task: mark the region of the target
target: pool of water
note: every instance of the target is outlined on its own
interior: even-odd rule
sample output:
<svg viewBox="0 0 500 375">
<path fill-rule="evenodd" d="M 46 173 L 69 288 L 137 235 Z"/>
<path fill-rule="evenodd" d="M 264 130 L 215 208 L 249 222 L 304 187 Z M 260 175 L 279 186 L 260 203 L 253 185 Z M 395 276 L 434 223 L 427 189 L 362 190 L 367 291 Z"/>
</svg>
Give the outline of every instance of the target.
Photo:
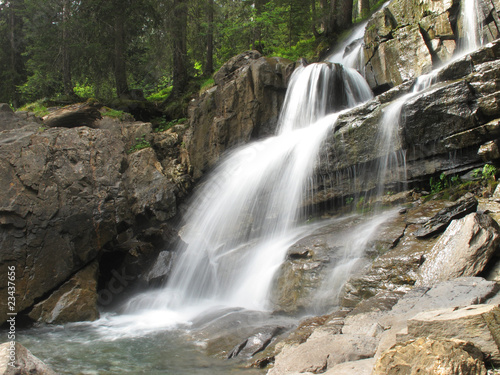
<svg viewBox="0 0 500 375">
<path fill-rule="evenodd" d="M 207 356 L 204 352 L 202 343 L 193 341 L 184 329 L 170 329 L 152 332 L 140 336 L 128 335 L 119 336 L 112 334 L 107 336 L 103 326 L 103 319 L 98 323 L 81 323 L 42 327 L 18 330 L 17 335 L 18 341 L 26 347 L 36 356 L 49 365 L 57 372 L 61 374 L 79 374 L 84 375 L 97 374 L 101 375 L 122 374 L 172 374 L 195 375 L 213 374 L 224 375 L 251 375 L 264 374 L 261 370 L 245 368 L 245 364 L 237 360 L 224 360 Z"/>
</svg>

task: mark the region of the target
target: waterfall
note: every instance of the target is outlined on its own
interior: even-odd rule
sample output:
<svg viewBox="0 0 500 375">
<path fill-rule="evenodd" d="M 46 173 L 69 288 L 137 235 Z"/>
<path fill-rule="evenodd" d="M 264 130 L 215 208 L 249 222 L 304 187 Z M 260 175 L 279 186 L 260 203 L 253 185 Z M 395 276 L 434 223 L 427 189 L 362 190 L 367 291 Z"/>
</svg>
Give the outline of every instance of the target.
<svg viewBox="0 0 500 375">
<path fill-rule="evenodd" d="M 462 37 L 459 43 L 459 51 L 462 55 L 475 50 L 480 47 L 483 43 L 481 36 L 482 34 L 482 25 L 479 14 L 480 5 L 477 0 L 462 0 L 460 6 L 460 17 L 462 21 Z"/>
<path fill-rule="evenodd" d="M 307 183 L 311 176 L 321 143 L 336 121 L 339 110 L 353 106 L 372 97 L 371 91 L 358 72 L 332 63 L 320 63 L 298 67 L 292 75 L 277 129 L 276 136 L 241 147 L 227 156 L 195 196 L 185 216 L 185 224 L 180 234 L 184 245 L 177 249 L 178 255 L 166 287 L 162 290 L 137 296 L 129 301 L 126 308 L 127 312 L 162 310 L 174 311 L 185 310 L 190 307 L 196 314 L 212 306 L 233 306 L 263 310 L 267 307 L 267 298 L 274 275 L 283 261 L 289 247 L 299 238 L 312 229 L 298 225 L 305 218 L 301 208 Z"/>
</svg>

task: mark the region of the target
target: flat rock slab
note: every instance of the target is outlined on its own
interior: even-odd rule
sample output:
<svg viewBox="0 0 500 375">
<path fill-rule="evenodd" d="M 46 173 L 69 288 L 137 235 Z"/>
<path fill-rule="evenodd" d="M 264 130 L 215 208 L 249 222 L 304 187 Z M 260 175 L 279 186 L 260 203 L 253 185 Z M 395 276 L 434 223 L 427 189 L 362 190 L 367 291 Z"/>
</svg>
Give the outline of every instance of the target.
<svg viewBox="0 0 500 375">
<path fill-rule="evenodd" d="M 372 315 L 372 325 L 376 322 L 385 329 L 381 336 L 377 351 L 377 358 L 387 349 L 396 344 L 397 338 L 401 330 L 405 330 L 407 326 L 407 320 L 410 319 L 420 312 L 448 308 L 459 308 L 484 303 L 489 299 L 496 295 L 499 289 L 499 285 L 492 281 L 488 281 L 479 277 L 464 277 L 442 282 L 432 287 L 416 287 L 401 298 L 388 314 L 382 315 Z M 359 321 L 367 326 L 370 324 L 370 315 L 364 320 Z"/>
<path fill-rule="evenodd" d="M 445 232 L 426 257 L 426 260 L 420 268 L 416 285 L 432 285 L 440 281 L 449 280 L 459 277 L 476 276 L 484 269 L 487 263 L 496 251 L 500 242 L 500 232 L 498 224 L 492 219 L 488 215 L 473 213 L 461 219 L 453 221 L 448 227 Z"/>
<path fill-rule="evenodd" d="M 437 339 L 456 339 L 471 342 L 484 353 L 488 356 L 491 361 L 496 364 L 500 364 L 500 351 L 497 343 L 500 343 L 500 308 L 496 305 L 488 305 L 480 304 L 457 309 L 452 308 L 423 312 L 408 320 L 408 335 L 402 339 L 414 339 L 418 337 L 427 337 Z"/>
<path fill-rule="evenodd" d="M 486 369 L 482 360 L 482 355 L 480 351 L 471 344 L 460 340 L 437 340 L 426 338 L 421 338 L 404 343 L 399 344 L 385 352 L 377 361 L 372 372 L 373 375 L 421 375 L 426 374 L 430 375 L 435 374 L 458 375 L 486 375 Z"/>
<path fill-rule="evenodd" d="M 331 369 L 327 371 L 324 375 L 371 375 L 375 362 L 375 358 L 367 358 L 369 359 L 364 359 L 356 361 L 352 361 L 343 363 L 336 365 Z"/>
<path fill-rule="evenodd" d="M 448 207 L 446 207 L 441 210 L 420 228 L 420 229 L 414 233 L 417 238 L 424 238 L 442 231 L 450 224 L 452 220 L 460 218 L 477 210 L 478 202 L 472 194 L 466 194 L 466 195 L 453 204 Z"/>
<path fill-rule="evenodd" d="M 336 365 L 340 363 L 355 361 L 362 359 L 373 357 L 375 353 L 377 343 L 375 338 L 361 335 L 333 335 L 328 332 L 319 330 L 313 333 L 305 343 L 297 346 L 288 346 L 283 349 L 280 354 L 276 357 L 275 366 L 269 370 L 268 375 L 282 375 L 294 372 L 305 373 L 303 372 L 321 373 L 331 369 Z"/>
</svg>

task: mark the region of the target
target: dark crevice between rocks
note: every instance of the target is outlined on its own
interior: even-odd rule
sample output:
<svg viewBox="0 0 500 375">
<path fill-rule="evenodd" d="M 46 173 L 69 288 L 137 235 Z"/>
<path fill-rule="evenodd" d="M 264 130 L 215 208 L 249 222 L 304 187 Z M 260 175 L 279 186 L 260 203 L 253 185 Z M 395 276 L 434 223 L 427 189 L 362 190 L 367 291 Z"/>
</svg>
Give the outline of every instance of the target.
<svg viewBox="0 0 500 375">
<path fill-rule="evenodd" d="M 434 70 L 437 67 L 442 65 L 442 63 L 441 59 L 437 56 L 436 52 L 432 49 L 431 39 L 427 31 L 424 29 L 419 25 L 419 31 L 429 52 L 431 56 L 432 64 Z"/>
<path fill-rule="evenodd" d="M 448 12 L 448 20 L 449 20 L 452 31 L 455 36 L 455 39 L 458 43 L 458 34 L 459 36 L 458 27 L 458 19 L 459 13 L 460 1 L 454 1 L 451 7 Z"/>
</svg>

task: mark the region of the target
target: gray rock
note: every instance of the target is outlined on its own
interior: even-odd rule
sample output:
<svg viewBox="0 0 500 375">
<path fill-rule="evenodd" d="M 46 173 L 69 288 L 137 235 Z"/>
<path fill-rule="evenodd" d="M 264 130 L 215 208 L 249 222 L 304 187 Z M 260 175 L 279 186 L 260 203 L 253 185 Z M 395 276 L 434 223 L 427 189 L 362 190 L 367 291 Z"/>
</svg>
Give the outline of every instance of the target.
<svg viewBox="0 0 500 375">
<path fill-rule="evenodd" d="M 500 153 L 498 145 L 498 141 L 490 141 L 486 143 L 482 145 L 481 145 L 478 151 L 478 155 L 486 162 L 488 162 L 494 160 L 500 159 Z"/>
<path fill-rule="evenodd" d="M 419 229 L 415 233 L 416 238 L 424 238 L 445 230 L 446 228 L 453 220 L 461 218 L 471 213 L 476 211 L 478 203 L 477 200 L 470 192 L 451 205 L 442 209 Z"/>
<path fill-rule="evenodd" d="M 426 259 L 419 271 L 419 276 L 416 285 L 431 285 L 441 281 L 450 280 L 459 277 L 475 276 L 482 272 L 487 263 L 496 251 L 500 242 L 500 231 L 497 223 L 487 215 L 474 213 L 467 216 L 462 219 L 453 221 L 428 255 L 426 255 Z"/>
<path fill-rule="evenodd" d="M 342 363 L 335 365 L 330 369 L 323 375 L 354 375 L 352 374 L 361 375 L 371 375 L 373 367 L 375 363 L 375 358 L 366 358 L 368 359 L 363 359 L 355 361 L 351 361 Z"/>
<path fill-rule="evenodd" d="M 191 102 L 188 110 L 190 127 L 184 140 L 195 180 L 199 178 L 209 168 L 213 167 L 225 151 L 253 139 L 274 133 L 286 90 L 286 67 L 292 62 L 285 59 L 263 57 L 256 51 L 249 51 L 234 57 L 221 67 L 214 77 L 216 86 L 202 94 L 200 98 Z"/>
<path fill-rule="evenodd" d="M 418 314 L 407 321 L 407 334 L 402 336 L 399 340 L 403 341 L 425 337 L 436 339 L 457 339 L 473 343 L 476 347 L 484 353 L 488 359 L 496 365 L 500 363 L 500 352 L 497 342 L 500 342 L 500 310 L 498 306 L 494 305 L 474 305 L 461 308 L 451 308 L 427 311 Z"/>
<path fill-rule="evenodd" d="M 316 330 L 308 339 L 305 343 L 297 346 L 286 346 L 276 357 L 275 364 L 273 368 L 269 370 L 268 375 L 280 375 L 288 374 L 293 371 L 300 373 L 308 372 L 317 373 L 322 373 L 340 363 L 349 362 L 371 357 L 375 354 L 376 346 L 376 342 L 374 338 L 360 335 L 333 335 L 326 331 Z"/>
<path fill-rule="evenodd" d="M 45 300 L 35 305 L 29 315 L 30 318 L 37 322 L 43 322 L 51 324 L 62 324 L 70 322 L 87 321 L 92 321 L 99 318 L 99 313 L 97 307 L 97 286 L 98 266 L 98 262 L 94 262 L 76 274 L 68 281 L 59 288 Z"/>
<path fill-rule="evenodd" d="M 10 341 L 0 345 L 0 374 L 5 375 L 18 375 L 25 374 L 48 375 L 57 375 L 57 373 L 35 356 L 21 344 L 16 342 L 12 348 Z M 13 353 L 15 358 L 14 363 L 14 367 L 10 366 L 11 360 L 11 350 Z"/>
<path fill-rule="evenodd" d="M 268 326 L 266 327 L 259 328 L 259 332 L 256 333 L 246 339 L 241 343 L 236 346 L 228 355 L 228 359 L 238 357 L 249 358 L 262 351 L 266 349 L 273 339 L 287 329 L 285 327 L 275 326 Z"/>
<path fill-rule="evenodd" d="M 3 177 L 0 181 L 0 247 L 7 250 L 0 253 L 0 263 L 16 266 L 16 308 L 21 311 L 31 307 L 35 301 L 52 293 L 84 267 L 99 257 L 101 260 L 108 257 L 107 251 L 121 252 L 120 259 L 133 265 L 136 272 L 141 272 L 155 255 L 156 247 L 163 247 L 170 233 L 162 222 L 176 214 L 177 196 L 182 197 L 189 185 L 182 178 L 185 166 L 177 164 L 178 153 L 160 161 L 152 147 L 127 156 L 125 142 L 137 135 L 136 131 L 151 131 L 151 125 L 139 123 L 134 131 L 132 123 L 123 124 L 117 121 L 104 121 L 103 128 L 93 129 L 86 127 L 45 129 L 33 122 L 21 128 L 0 132 L 0 171 Z M 7 273 L 0 273 L 0 290 L 7 287 Z M 123 270 L 123 263 L 112 262 L 112 267 Z M 6 301 L 0 301 L 0 312 L 6 312 Z M 176 142 L 171 148 L 178 150 Z"/>
</svg>

